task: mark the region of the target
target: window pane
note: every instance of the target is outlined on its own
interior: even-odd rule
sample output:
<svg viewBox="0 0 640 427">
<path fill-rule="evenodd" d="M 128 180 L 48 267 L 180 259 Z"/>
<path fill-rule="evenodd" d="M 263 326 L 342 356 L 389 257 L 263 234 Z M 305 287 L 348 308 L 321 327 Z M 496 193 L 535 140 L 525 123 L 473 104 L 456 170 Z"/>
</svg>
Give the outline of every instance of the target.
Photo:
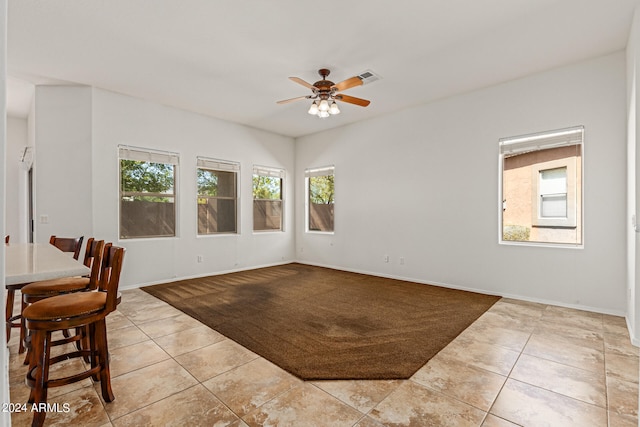
<svg viewBox="0 0 640 427">
<path fill-rule="evenodd" d="M 231 172 L 219 171 L 203 169 L 197 169 L 198 191 L 198 195 L 202 195 L 216 197 L 235 197 L 235 180 L 236 172 Z"/>
<path fill-rule="evenodd" d="M 540 171 L 540 194 L 544 195 L 547 194 L 559 194 L 567 192 L 567 168 L 555 168 L 557 169 L 544 170 Z"/>
<path fill-rule="evenodd" d="M 546 195 L 541 195 L 541 200 L 540 213 L 541 217 L 546 218 L 566 218 L 567 214 L 567 197 L 566 192 L 562 194 Z"/>
<path fill-rule="evenodd" d="M 236 199 L 198 198 L 198 234 L 231 233 L 236 233 Z"/>
<path fill-rule="evenodd" d="M 310 231 L 315 231 L 332 232 L 334 229 L 334 175 L 327 175 L 323 176 L 309 176 L 308 181 L 309 186 L 308 188 L 309 200 L 308 225 Z"/>
<path fill-rule="evenodd" d="M 254 231 L 265 231 L 282 230 L 282 178 L 278 177 L 253 174 L 253 227 Z"/>
<path fill-rule="evenodd" d="M 223 171 L 197 168 L 198 212 L 198 234 L 237 233 L 237 193 L 236 186 L 237 172 L 233 171 Z"/>
<path fill-rule="evenodd" d="M 120 238 L 157 237 L 175 236 L 175 165 L 134 160 L 120 159 Z"/>
<path fill-rule="evenodd" d="M 132 160 L 123 160 L 120 161 L 121 169 L 121 189 L 125 192 L 135 192 L 156 193 L 173 194 L 174 184 L 174 165 L 170 164 L 154 163 Z"/>
<path fill-rule="evenodd" d="M 582 243 L 582 152 L 583 127 L 562 130 L 500 140 L 500 151 L 502 171 L 501 201 L 502 209 L 502 241 L 512 241 L 546 243 L 569 244 L 573 245 Z"/>
<path fill-rule="evenodd" d="M 253 199 L 281 200 L 281 193 L 282 179 L 277 177 L 273 177 L 257 175 L 253 175 Z"/>
<path fill-rule="evenodd" d="M 254 231 L 274 230 L 278 230 L 282 229 L 282 200 L 254 200 L 253 207 L 253 217 Z"/>
</svg>

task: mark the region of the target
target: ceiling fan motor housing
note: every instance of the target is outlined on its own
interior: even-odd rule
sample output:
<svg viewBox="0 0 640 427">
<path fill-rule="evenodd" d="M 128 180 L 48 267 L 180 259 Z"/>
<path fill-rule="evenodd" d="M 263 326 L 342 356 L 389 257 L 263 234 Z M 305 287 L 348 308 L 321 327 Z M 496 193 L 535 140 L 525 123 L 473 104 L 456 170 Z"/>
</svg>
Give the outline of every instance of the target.
<svg viewBox="0 0 640 427">
<path fill-rule="evenodd" d="M 322 68 L 318 72 L 322 79 L 322 80 L 316 82 L 312 85 L 317 88 L 317 94 L 320 99 L 328 99 L 332 96 L 335 91 L 336 90 L 331 87 L 335 85 L 333 81 L 326 80 L 326 77 L 330 74 L 330 70 Z"/>
</svg>

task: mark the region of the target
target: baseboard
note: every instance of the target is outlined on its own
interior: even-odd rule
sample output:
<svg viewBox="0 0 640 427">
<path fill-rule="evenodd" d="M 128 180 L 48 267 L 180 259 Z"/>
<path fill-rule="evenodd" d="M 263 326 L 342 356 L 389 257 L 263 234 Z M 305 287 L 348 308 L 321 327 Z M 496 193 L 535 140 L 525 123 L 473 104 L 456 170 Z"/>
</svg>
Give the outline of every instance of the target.
<svg viewBox="0 0 640 427">
<path fill-rule="evenodd" d="M 640 340 L 636 337 L 634 332 L 635 330 L 630 322 L 629 318 L 625 318 L 631 341 L 632 344 L 637 347 L 640 347 Z"/>
<path fill-rule="evenodd" d="M 491 292 L 484 289 L 478 288 L 467 287 L 441 282 L 429 280 L 425 280 L 401 276 L 348 268 L 343 267 L 297 260 L 298 263 L 315 266 L 368 275 L 399 280 L 403 280 L 416 283 L 427 284 L 453 289 L 474 292 L 514 299 L 530 302 L 563 307 L 622 317 L 626 317 L 626 313 L 615 310 L 608 310 L 600 308 L 583 305 L 569 304 L 551 300 L 533 298 L 516 294 Z"/>
<path fill-rule="evenodd" d="M 174 282 L 182 280 L 194 279 L 204 277 L 220 275 L 244 271 L 289 264 L 297 261 L 280 261 L 280 262 L 250 266 L 232 269 L 213 272 L 209 272 L 195 275 L 184 276 L 150 282 L 133 284 L 120 287 L 120 290 L 124 290 L 137 289 L 142 287 Z"/>
<path fill-rule="evenodd" d="M 221 271 L 204 273 L 157 281 L 137 284 L 121 287 L 122 290 L 131 289 L 178 281 L 225 274 L 275 266 L 284 265 L 295 262 L 297 263 L 349 272 L 399 280 L 403 280 L 418 283 L 443 287 L 453 289 L 479 293 L 530 302 L 587 311 L 622 317 L 626 319 L 628 329 L 634 345 L 640 346 L 640 340 L 634 339 L 631 333 L 632 329 L 624 312 L 583 305 L 569 304 L 552 300 L 533 298 L 521 295 L 508 293 L 497 293 L 478 288 L 467 287 L 438 281 L 418 279 L 415 278 L 369 271 L 319 263 L 297 260 L 289 260 L 280 262 L 230 269 Z"/>
</svg>

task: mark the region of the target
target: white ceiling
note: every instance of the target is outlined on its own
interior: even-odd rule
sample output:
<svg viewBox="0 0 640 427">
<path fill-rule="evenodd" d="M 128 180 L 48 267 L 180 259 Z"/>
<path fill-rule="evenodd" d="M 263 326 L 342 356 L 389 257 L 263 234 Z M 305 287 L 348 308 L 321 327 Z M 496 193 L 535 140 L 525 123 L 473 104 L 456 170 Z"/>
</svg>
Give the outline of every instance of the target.
<svg viewBox="0 0 640 427">
<path fill-rule="evenodd" d="M 8 114 L 26 116 L 35 84 L 73 84 L 90 85 L 294 137 L 329 129 L 589 58 L 625 48 L 634 8 L 640 0 L 326 0 L 321 1 L 291 0 L 8 0 Z M 342 114 L 322 120 L 305 114 L 311 101 L 305 100 L 278 106 L 275 101 L 310 94 L 306 88 L 287 79 L 293 75 L 312 83 L 319 79 L 318 68 L 329 68 L 335 83 L 369 69 L 382 76 L 381 80 L 343 92 L 349 95 L 372 100 L 367 108 L 341 103 Z"/>
</svg>

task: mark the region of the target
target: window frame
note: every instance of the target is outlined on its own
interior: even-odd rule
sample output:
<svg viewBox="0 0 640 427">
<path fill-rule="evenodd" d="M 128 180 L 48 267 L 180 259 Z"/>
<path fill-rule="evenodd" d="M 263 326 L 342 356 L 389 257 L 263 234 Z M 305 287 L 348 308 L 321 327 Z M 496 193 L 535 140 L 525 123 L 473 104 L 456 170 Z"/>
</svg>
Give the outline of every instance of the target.
<svg viewBox="0 0 640 427">
<path fill-rule="evenodd" d="M 506 138 L 499 139 L 498 150 L 498 177 L 499 181 L 498 202 L 498 244 L 505 245 L 538 246 L 583 249 L 585 244 L 584 203 L 584 190 L 585 186 L 584 171 L 585 141 L 585 131 L 584 126 L 575 126 L 566 128 Z M 504 181 L 505 159 L 510 154 L 522 154 L 526 152 L 542 151 L 554 148 L 579 146 L 579 158 L 573 158 L 557 159 L 532 165 L 531 170 L 531 181 L 535 187 L 531 189 L 531 210 L 532 228 L 575 228 L 580 242 L 568 242 L 513 240 L 504 240 L 504 212 L 509 203 L 505 200 L 504 191 Z M 540 171 L 567 167 L 567 218 L 543 218 L 540 214 Z"/>
<path fill-rule="evenodd" d="M 532 179 L 536 177 L 536 192 L 532 191 L 532 217 L 534 226 L 545 227 L 577 227 L 577 202 L 576 163 L 575 159 L 562 159 L 548 162 L 540 163 L 536 167 L 532 168 Z M 541 195 L 541 188 L 540 177 L 542 172 L 548 170 L 559 169 L 566 168 L 566 193 L 567 213 L 566 217 L 542 217 Z"/>
<path fill-rule="evenodd" d="M 279 168 L 256 165 L 254 165 L 252 175 L 252 227 L 254 233 L 285 232 L 285 199 L 284 190 L 286 173 L 285 169 Z M 255 229 L 255 207 L 256 201 L 280 201 L 280 227 L 278 228 Z M 280 178 L 280 199 L 256 199 L 253 195 L 255 189 L 254 188 L 253 177 L 257 176 Z"/>
<path fill-rule="evenodd" d="M 196 237 L 202 237 L 227 235 L 240 235 L 240 187 L 240 163 L 232 161 L 205 157 L 201 156 L 197 156 L 196 161 L 195 177 L 196 201 Z M 225 231 L 201 233 L 199 229 L 199 199 L 205 199 L 228 200 L 234 200 L 235 216 L 234 220 L 235 224 L 235 231 Z M 223 196 L 215 196 L 201 195 L 198 186 L 198 169 L 219 172 L 230 172 L 234 173 L 234 191 L 235 197 Z"/>
<path fill-rule="evenodd" d="M 118 145 L 118 240 L 153 239 L 157 239 L 174 238 L 179 236 L 179 213 L 178 209 L 179 201 L 178 189 L 179 181 L 179 162 L 180 157 L 179 153 L 155 149 L 123 145 Z M 129 237 L 123 236 L 122 229 L 123 222 L 122 217 L 122 207 L 123 197 L 164 197 L 173 198 L 173 234 L 136 235 Z M 172 193 L 155 193 L 123 191 L 122 172 L 122 160 L 130 160 L 148 163 L 169 164 L 173 166 L 173 180 Z"/>
<path fill-rule="evenodd" d="M 335 181 L 335 165 L 330 165 L 321 167 L 305 169 L 305 232 L 313 234 L 335 234 L 335 204 L 336 200 Z M 311 202 L 310 199 L 310 178 L 319 176 L 334 176 L 333 200 L 331 204 L 333 205 L 333 211 L 331 216 L 333 226 L 331 230 L 314 230 L 310 229 Z"/>
</svg>

